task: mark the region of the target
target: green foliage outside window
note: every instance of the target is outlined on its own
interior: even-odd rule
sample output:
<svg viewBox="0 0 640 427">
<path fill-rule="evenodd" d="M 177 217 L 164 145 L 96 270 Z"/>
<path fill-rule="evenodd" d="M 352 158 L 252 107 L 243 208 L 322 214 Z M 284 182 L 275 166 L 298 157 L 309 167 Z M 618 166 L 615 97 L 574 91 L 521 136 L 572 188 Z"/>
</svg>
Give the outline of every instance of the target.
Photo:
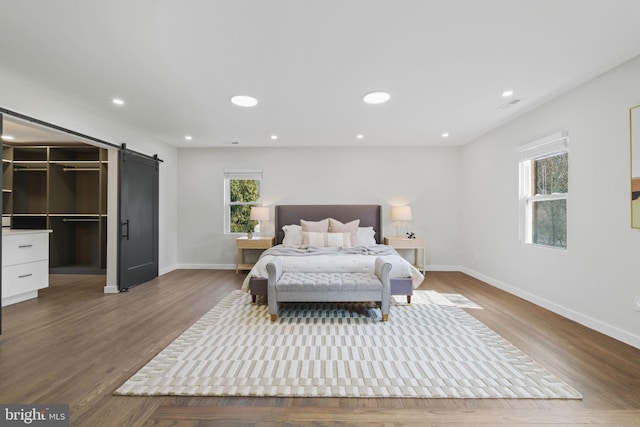
<svg viewBox="0 0 640 427">
<path fill-rule="evenodd" d="M 232 179 L 229 181 L 230 187 L 230 232 L 247 232 L 253 229 L 258 222 L 250 220 L 250 214 L 251 206 L 255 206 L 259 205 L 260 195 L 260 181 L 248 179 Z"/>
</svg>

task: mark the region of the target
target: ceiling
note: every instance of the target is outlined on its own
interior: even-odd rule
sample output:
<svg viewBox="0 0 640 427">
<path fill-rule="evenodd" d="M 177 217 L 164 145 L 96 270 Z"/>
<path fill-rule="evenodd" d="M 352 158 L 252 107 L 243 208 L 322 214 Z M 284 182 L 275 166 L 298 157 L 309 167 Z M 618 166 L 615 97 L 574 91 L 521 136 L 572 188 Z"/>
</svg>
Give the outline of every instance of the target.
<svg viewBox="0 0 640 427">
<path fill-rule="evenodd" d="M 98 115 L 134 128 L 174 146 L 219 147 L 234 144 L 246 147 L 291 146 L 445 146 L 463 144 L 640 54 L 640 0 L 251 0 L 84 0 L 0 0 L 0 73 L 16 76 Z M 392 95 L 387 103 L 372 106 L 361 101 L 364 93 L 384 89 Z M 230 104 L 230 98 L 238 94 L 255 96 L 259 105 L 248 109 Z M 126 101 L 122 107 L 111 103 L 115 96 Z M 509 99 L 500 95 L 508 88 L 515 92 Z"/>
</svg>

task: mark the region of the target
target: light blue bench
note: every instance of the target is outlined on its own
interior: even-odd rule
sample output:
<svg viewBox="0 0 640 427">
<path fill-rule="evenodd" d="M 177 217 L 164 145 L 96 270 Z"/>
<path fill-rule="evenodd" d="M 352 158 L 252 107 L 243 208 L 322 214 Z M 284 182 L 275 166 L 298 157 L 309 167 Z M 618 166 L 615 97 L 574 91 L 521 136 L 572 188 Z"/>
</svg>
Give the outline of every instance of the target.
<svg viewBox="0 0 640 427">
<path fill-rule="evenodd" d="M 269 311 L 272 322 L 277 319 L 281 302 L 365 302 L 370 301 L 377 302 L 380 306 L 383 321 L 387 321 L 389 316 L 391 294 L 389 273 L 392 265 L 380 258 L 375 259 L 375 273 L 364 273 L 330 272 L 326 273 L 314 272 L 283 272 L 282 265 L 278 258 L 274 258 L 266 267 L 268 272 L 267 293 Z"/>
</svg>

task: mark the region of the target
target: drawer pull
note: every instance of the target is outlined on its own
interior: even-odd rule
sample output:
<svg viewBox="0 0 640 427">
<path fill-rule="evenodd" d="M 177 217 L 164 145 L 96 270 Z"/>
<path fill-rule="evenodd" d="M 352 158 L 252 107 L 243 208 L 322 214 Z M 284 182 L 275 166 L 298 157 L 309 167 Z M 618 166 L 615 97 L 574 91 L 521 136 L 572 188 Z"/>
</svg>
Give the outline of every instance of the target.
<svg viewBox="0 0 640 427">
<path fill-rule="evenodd" d="M 28 273 L 30 274 L 20 275 L 18 277 L 19 279 L 29 277 L 33 275 L 32 273 Z"/>
<path fill-rule="evenodd" d="M 28 248 L 33 246 L 32 244 L 28 244 L 26 245 L 20 245 L 17 247 L 22 248 Z"/>
</svg>

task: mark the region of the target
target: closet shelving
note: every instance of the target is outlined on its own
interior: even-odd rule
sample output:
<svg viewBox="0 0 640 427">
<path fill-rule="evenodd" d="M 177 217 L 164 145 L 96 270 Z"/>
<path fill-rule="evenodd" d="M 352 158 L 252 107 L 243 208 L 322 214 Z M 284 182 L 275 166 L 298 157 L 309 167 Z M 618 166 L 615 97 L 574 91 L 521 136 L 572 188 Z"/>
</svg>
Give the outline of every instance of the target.
<svg viewBox="0 0 640 427">
<path fill-rule="evenodd" d="M 47 147 L 40 146 L 34 147 L 13 147 L 13 197 L 12 228 L 25 229 L 42 229 L 47 228 L 47 177 L 48 173 L 47 156 Z"/>
<path fill-rule="evenodd" d="M 12 214 L 12 228 L 53 229 L 50 239 L 50 272 L 55 273 L 102 273 L 106 265 L 106 220 L 107 170 L 108 166 L 106 150 L 88 145 L 47 145 L 43 146 L 11 146 L 12 156 L 11 165 L 13 169 L 12 208 L 7 213 Z"/>
<path fill-rule="evenodd" d="M 2 211 L 3 218 L 7 217 L 10 221 L 10 215 L 13 210 L 13 151 L 12 147 L 3 147 L 2 155 L 3 175 L 2 187 L 3 205 L 3 213 Z"/>
</svg>

